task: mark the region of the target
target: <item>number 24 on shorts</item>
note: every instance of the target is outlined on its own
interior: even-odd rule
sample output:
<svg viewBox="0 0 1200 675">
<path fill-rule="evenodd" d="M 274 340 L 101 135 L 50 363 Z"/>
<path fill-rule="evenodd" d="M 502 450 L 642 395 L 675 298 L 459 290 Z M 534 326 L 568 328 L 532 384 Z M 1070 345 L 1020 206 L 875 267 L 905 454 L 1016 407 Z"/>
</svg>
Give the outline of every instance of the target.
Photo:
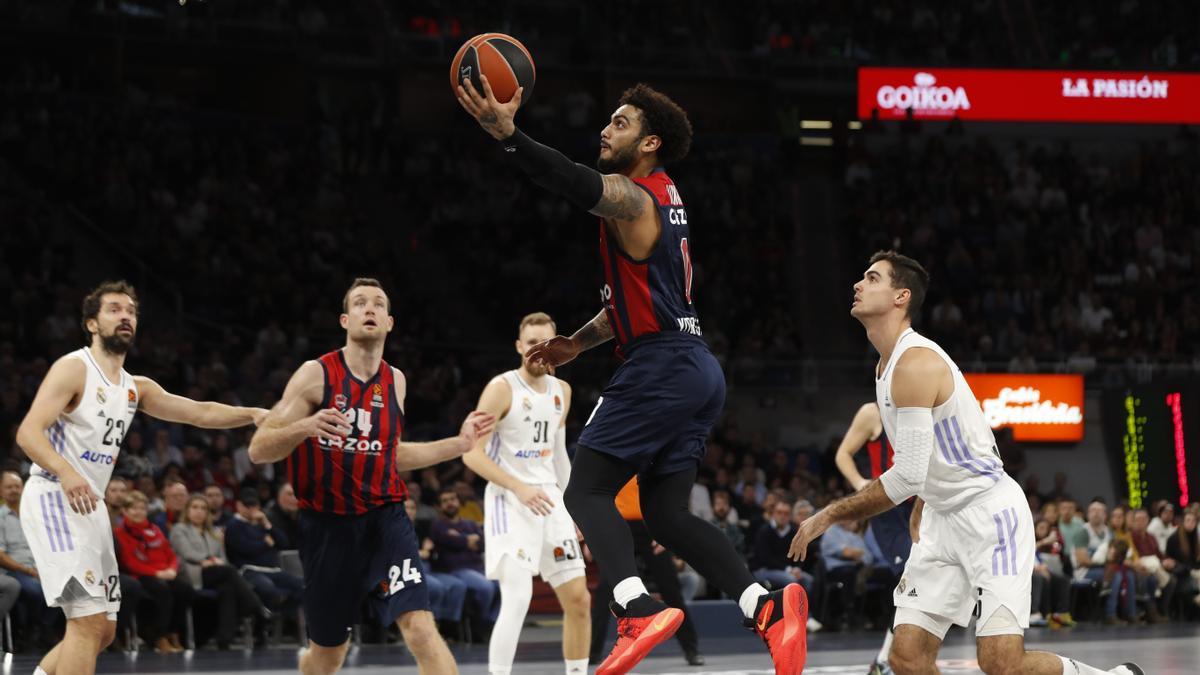
<svg viewBox="0 0 1200 675">
<path fill-rule="evenodd" d="M 411 559 L 404 559 L 402 570 L 400 565 L 392 565 L 388 575 L 389 579 L 388 594 L 389 596 L 405 588 L 406 583 L 410 582 L 414 584 L 418 584 L 422 582 L 422 575 L 418 567 L 411 565 Z"/>
</svg>

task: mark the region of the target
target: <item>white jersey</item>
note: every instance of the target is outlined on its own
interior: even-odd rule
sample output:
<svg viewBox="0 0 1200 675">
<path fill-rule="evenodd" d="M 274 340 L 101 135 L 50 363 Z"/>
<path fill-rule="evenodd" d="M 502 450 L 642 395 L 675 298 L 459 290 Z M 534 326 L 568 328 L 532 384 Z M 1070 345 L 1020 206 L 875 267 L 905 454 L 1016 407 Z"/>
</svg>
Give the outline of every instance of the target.
<svg viewBox="0 0 1200 675">
<path fill-rule="evenodd" d="M 557 477 L 554 466 L 554 452 L 555 438 L 563 419 L 565 401 L 561 381 L 552 376 L 544 376 L 542 380 L 546 387 L 544 394 L 537 392 L 523 380 L 517 370 L 502 374 L 512 391 L 510 409 L 497 424 L 486 450 L 488 456 L 503 470 L 524 483 L 535 485 L 557 485 Z"/>
<path fill-rule="evenodd" d="M 76 358 L 85 364 L 86 378 L 80 399 L 74 410 L 62 413 L 54 424 L 45 431 L 52 446 L 75 470 L 87 480 L 97 495 L 103 495 L 114 468 L 122 441 L 137 410 L 139 398 L 137 388 L 132 376 L 122 369 L 118 382 L 110 382 L 92 355 L 88 347 L 69 353 L 66 358 Z M 57 477 L 35 463 L 30 474 L 55 481 Z"/>
<path fill-rule="evenodd" d="M 931 509 L 953 511 L 970 504 L 992 489 L 1005 475 L 991 428 L 986 422 L 977 401 L 958 367 L 938 345 L 910 328 L 900 336 L 889 361 L 876 381 L 877 402 L 884 428 L 889 438 L 897 438 L 896 427 L 898 408 L 893 402 L 891 388 L 895 365 L 907 350 L 916 347 L 926 348 L 938 354 L 951 369 L 955 390 L 946 402 L 932 409 L 935 443 L 924 485 L 917 494 Z"/>
</svg>

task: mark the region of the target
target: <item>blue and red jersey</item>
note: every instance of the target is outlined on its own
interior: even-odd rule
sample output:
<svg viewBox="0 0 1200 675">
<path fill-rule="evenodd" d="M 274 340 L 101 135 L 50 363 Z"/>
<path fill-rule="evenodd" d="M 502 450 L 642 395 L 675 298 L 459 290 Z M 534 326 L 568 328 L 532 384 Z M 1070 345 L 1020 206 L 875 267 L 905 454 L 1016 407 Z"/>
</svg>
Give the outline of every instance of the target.
<svg viewBox="0 0 1200 675">
<path fill-rule="evenodd" d="M 675 333 L 700 337 L 702 333 L 698 316 L 693 303 L 693 269 L 691 259 L 689 226 L 683 204 L 675 185 L 665 171 L 659 168 L 648 176 L 631 179 L 654 199 L 662 229 L 658 243 L 646 260 L 636 260 L 622 250 L 602 218 L 600 222 L 600 258 L 604 283 L 601 289 L 601 297 L 616 339 L 618 352 L 634 341 L 661 334 Z"/>
<path fill-rule="evenodd" d="M 347 366 L 342 350 L 336 350 L 318 358 L 324 373 L 324 391 L 320 408 L 334 408 L 344 415 L 352 428 L 347 438 L 328 441 L 311 437 L 302 442 L 288 458 L 288 472 L 301 508 L 340 515 L 361 514 L 378 507 L 393 503 L 403 503 L 409 492 L 396 467 L 396 447 L 402 436 L 404 417 L 396 397 L 393 369 L 383 360 L 376 374 L 365 382 L 355 377 Z"/>
<path fill-rule="evenodd" d="M 860 474 L 868 480 L 878 478 L 894 464 L 894 450 L 888 441 L 886 434 L 881 431 L 879 437 L 866 443 L 864 447 L 865 452 L 861 451 L 855 454 L 855 462 Z"/>
</svg>

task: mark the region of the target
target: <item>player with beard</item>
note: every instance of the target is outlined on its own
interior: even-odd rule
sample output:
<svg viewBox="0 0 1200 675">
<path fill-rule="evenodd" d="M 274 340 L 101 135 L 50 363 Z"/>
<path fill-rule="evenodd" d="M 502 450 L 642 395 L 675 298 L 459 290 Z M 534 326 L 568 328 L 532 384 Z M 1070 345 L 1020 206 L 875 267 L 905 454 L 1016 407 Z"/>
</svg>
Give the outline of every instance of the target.
<svg viewBox="0 0 1200 675">
<path fill-rule="evenodd" d="M 566 447 L 566 420 L 570 410 L 571 390 L 567 383 L 553 376 L 545 364 L 523 361 L 520 367 L 492 378 L 482 393 L 477 408 L 494 415 L 498 421 L 494 433 L 477 441 L 474 449 L 462 458 L 468 467 L 488 481 L 484 499 L 486 575 L 500 583 L 501 607 L 489 641 L 489 675 L 510 675 L 522 626 L 532 598 L 532 574 L 539 574 L 553 588 L 564 611 L 563 652 L 566 675 L 586 674 L 590 639 L 590 596 L 586 587 L 585 567 L 572 519 L 560 502 L 572 469 Z M 539 312 L 526 315 L 519 325 L 515 351 L 522 356 L 528 349 L 554 336 L 555 324 L 549 315 Z"/>
<path fill-rule="evenodd" d="M 722 411 L 725 395 L 725 377 L 703 338 L 693 299 L 692 239 L 682 198 L 663 166 L 687 156 L 693 131 L 685 112 L 672 99 L 642 83 L 624 91 L 601 136 L 596 172 L 527 137 L 513 122 L 523 94 L 520 88 L 508 103 L 498 103 L 485 76 L 482 95 L 467 81 L 457 89 L 459 102 L 502 147 L 515 165 L 538 184 L 599 217 L 602 312 L 570 337 L 557 336 L 526 351 L 525 361 L 551 367 L 565 365 L 582 352 L 615 338 L 621 363 L 581 433 L 565 501 L 605 575 L 615 580 L 613 612 L 618 618 L 618 641 L 597 671 L 598 675 L 628 672 L 656 646 L 673 635 L 683 621 L 683 613 L 651 598 L 637 573 L 632 536 L 613 500 L 632 476 L 638 475 L 643 515 L 650 533 L 733 599 L 769 647 L 778 675 L 801 673 L 806 656 L 807 599 L 799 583 L 770 592 L 755 581 L 728 539 L 717 528 L 688 512 L 689 497 L 710 430 Z"/>
<path fill-rule="evenodd" d="M 399 472 L 430 466 L 466 453 L 480 436 L 491 432 L 495 417 L 477 410 L 466 417 L 458 436 L 428 443 L 402 442 L 406 377 L 382 359 L 386 337 L 394 325 L 388 297 L 376 279 L 357 278 L 345 294 L 339 323 L 346 332 L 346 346 L 303 364 L 287 383 L 283 396 L 251 440 L 248 456 L 256 465 L 288 459 L 288 472 L 299 504 L 300 554 L 305 574 L 303 605 L 308 625 L 309 645 L 300 659 L 300 671 L 306 675 L 332 673 L 340 669 L 348 650 L 350 626 L 359 622 L 364 598 L 381 626 L 396 622 L 422 673 L 456 674 L 456 662 L 436 629 L 421 568 L 420 546 L 404 505 L 408 492 Z"/>
<path fill-rule="evenodd" d="M 139 318 L 136 291 L 124 281 L 103 283 L 85 297 L 82 307 L 82 324 L 91 344 L 57 360 L 47 373 L 17 433 L 17 442 L 33 462 L 30 479 L 22 497 L 21 526 L 33 552 L 47 605 L 61 607 L 67 618 L 66 636 L 41 661 L 34 675 L 94 674 L 97 655 L 112 642 L 122 594 L 108 508 L 96 507 L 109 481 L 125 434 L 137 409 L 161 420 L 214 429 L 236 428 L 261 421 L 267 410 L 191 400 L 168 392 L 150 378 L 131 376 L 123 367 L 127 353 L 134 342 Z"/>
</svg>

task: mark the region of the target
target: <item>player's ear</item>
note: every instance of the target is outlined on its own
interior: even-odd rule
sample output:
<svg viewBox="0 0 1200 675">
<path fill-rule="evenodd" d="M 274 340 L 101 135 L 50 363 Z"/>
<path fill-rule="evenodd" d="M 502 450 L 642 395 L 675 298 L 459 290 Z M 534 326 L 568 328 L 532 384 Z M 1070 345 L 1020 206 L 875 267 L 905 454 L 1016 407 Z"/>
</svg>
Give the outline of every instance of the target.
<svg viewBox="0 0 1200 675">
<path fill-rule="evenodd" d="M 394 326 L 394 317 L 389 315 L 388 317 L 387 330 L 390 333 Z"/>
<path fill-rule="evenodd" d="M 339 322 L 341 328 L 346 329 L 348 326 L 348 319 L 349 319 L 348 315 L 344 313 L 340 315 Z"/>
<path fill-rule="evenodd" d="M 641 144 L 642 150 L 648 154 L 649 153 L 656 152 L 661 147 L 662 143 L 661 138 L 656 135 L 647 135 L 642 140 Z"/>
<path fill-rule="evenodd" d="M 908 289 L 898 289 L 896 297 L 896 305 L 899 306 L 907 304 L 911 297 L 911 291 Z"/>
</svg>

